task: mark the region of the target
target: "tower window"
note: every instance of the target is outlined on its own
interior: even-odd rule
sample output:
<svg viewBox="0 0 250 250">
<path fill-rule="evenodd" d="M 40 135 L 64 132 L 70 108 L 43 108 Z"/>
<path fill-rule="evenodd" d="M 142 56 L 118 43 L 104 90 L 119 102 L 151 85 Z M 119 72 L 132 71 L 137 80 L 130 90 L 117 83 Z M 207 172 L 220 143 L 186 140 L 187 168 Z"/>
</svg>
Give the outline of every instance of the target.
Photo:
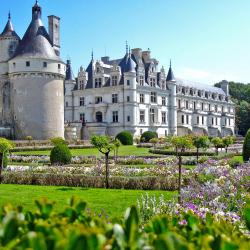
<svg viewBox="0 0 250 250">
<path fill-rule="evenodd" d="M 117 123 L 118 121 L 118 111 L 113 111 L 113 123 Z"/>
<path fill-rule="evenodd" d="M 15 68 L 16 67 L 16 63 L 14 61 L 13 63 L 13 67 Z"/>
<path fill-rule="evenodd" d="M 127 80 L 127 84 L 129 87 L 130 83 L 130 80 Z"/>
<path fill-rule="evenodd" d="M 30 67 L 30 61 L 26 61 L 26 67 Z"/>
<path fill-rule="evenodd" d="M 130 102 L 130 96 L 127 96 L 127 102 Z"/>
<path fill-rule="evenodd" d="M 127 116 L 127 122 L 130 122 L 130 116 Z"/>
<path fill-rule="evenodd" d="M 46 68 L 47 68 L 47 62 L 43 62 L 43 67 Z"/>
<path fill-rule="evenodd" d="M 58 69 L 61 69 L 61 64 L 58 64 Z"/>
<path fill-rule="evenodd" d="M 85 104 L 85 102 L 84 97 L 80 97 L 79 102 L 80 106 L 84 106 Z"/>
<path fill-rule="evenodd" d="M 118 103 L 118 94 L 112 94 L 112 103 Z"/>
</svg>

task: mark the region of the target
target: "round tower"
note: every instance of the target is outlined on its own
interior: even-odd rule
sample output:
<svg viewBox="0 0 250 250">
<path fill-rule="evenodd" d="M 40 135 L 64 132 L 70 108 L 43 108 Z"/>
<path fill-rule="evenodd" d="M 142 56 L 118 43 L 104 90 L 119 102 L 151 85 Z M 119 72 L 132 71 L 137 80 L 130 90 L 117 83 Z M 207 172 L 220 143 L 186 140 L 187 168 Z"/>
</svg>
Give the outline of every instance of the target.
<svg viewBox="0 0 250 250">
<path fill-rule="evenodd" d="M 14 127 L 15 139 L 22 139 L 27 136 L 31 136 L 35 139 L 47 139 L 59 136 L 64 138 L 64 93 L 65 65 L 58 56 L 48 33 L 43 25 L 41 18 L 41 6 L 36 2 L 32 9 L 32 20 L 13 57 L 9 62 L 9 72 L 11 84 Z M 55 48 L 58 50 L 58 46 Z"/>
</svg>

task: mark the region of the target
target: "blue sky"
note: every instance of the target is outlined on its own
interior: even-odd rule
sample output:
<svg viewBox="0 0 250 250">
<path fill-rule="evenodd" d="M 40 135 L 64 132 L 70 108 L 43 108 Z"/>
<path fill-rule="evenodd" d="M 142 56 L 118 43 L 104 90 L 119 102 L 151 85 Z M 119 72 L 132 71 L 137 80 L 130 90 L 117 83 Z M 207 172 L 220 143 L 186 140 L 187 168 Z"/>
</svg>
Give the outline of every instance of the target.
<svg viewBox="0 0 250 250">
<path fill-rule="evenodd" d="M 75 74 L 80 66 L 86 67 L 90 60 L 92 47 L 96 60 L 105 54 L 113 58 L 118 58 L 123 56 L 125 52 L 125 43 L 127 39 L 131 48 L 140 47 L 145 50 L 149 47 L 153 57 L 157 58 L 161 64 L 168 68 L 170 57 L 172 61 L 175 76 L 188 79 L 212 84 L 223 79 L 245 82 L 250 82 L 250 0 L 244 0 L 187 0 L 84 0 L 39 0 L 40 4 L 43 8 L 43 23 L 47 28 L 47 15 L 53 14 L 61 17 L 61 43 L 62 49 L 61 54 L 63 59 L 71 58 Z M 13 23 L 18 34 L 22 37 L 31 19 L 31 8 L 35 0 L 1 0 L 0 19 L 0 26 L 2 30 L 7 20 L 7 13 L 11 9 Z"/>
</svg>

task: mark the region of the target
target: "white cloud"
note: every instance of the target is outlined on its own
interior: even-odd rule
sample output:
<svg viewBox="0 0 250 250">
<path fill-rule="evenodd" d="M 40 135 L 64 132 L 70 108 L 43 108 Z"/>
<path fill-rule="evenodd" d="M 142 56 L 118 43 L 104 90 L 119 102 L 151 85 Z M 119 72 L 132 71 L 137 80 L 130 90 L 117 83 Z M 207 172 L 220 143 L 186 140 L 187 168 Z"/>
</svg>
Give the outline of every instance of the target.
<svg viewBox="0 0 250 250">
<path fill-rule="evenodd" d="M 177 77 L 188 80 L 191 80 L 212 85 L 213 84 L 216 82 L 218 82 L 225 79 L 230 81 L 238 78 L 234 75 L 228 73 L 224 74 L 218 74 L 202 70 L 198 69 L 188 68 L 182 68 L 178 73 Z"/>
</svg>

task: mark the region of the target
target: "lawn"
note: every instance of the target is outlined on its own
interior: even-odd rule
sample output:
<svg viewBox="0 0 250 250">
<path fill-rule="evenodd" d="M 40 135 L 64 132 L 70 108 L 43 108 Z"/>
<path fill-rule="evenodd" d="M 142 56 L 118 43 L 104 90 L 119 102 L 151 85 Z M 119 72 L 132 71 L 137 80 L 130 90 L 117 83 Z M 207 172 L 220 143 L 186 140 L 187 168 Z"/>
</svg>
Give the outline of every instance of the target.
<svg viewBox="0 0 250 250">
<path fill-rule="evenodd" d="M 120 146 L 118 154 L 121 156 L 129 156 L 133 155 L 134 156 L 142 156 L 155 155 L 150 153 L 148 148 L 137 148 L 136 146 L 132 145 L 130 146 Z M 102 155 L 97 149 L 93 148 L 87 148 L 83 149 L 71 149 L 72 155 L 75 156 L 100 156 Z M 35 151 L 13 152 L 13 154 L 22 155 L 49 155 L 50 153 L 50 151 L 46 150 L 48 151 Z"/>
<path fill-rule="evenodd" d="M 154 195 L 158 198 L 162 193 L 166 199 L 171 198 L 175 192 L 165 191 L 153 191 L 131 190 L 119 190 L 111 189 L 113 190 L 87 188 L 83 188 L 52 186 L 37 186 L 23 185 L 1 184 L 0 193 L 0 207 L 7 203 L 11 203 L 15 205 L 19 205 L 23 206 L 25 210 L 35 211 L 34 200 L 46 197 L 50 200 L 56 202 L 55 207 L 56 211 L 61 211 L 62 207 L 67 204 L 67 201 L 71 198 L 69 197 L 75 196 L 82 200 L 87 202 L 89 208 L 93 211 L 98 213 L 104 210 L 111 217 L 122 217 L 127 207 L 136 204 L 138 198 L 140 198 L 142 194 L 146 194 L 146 192 L 150 195 Z"/>
<path fill-rule="evenodd" d="M 239 161 L 241 163 L 243 163 L 243 156 L 242 155 L 240 156 L 234 156 L 233 159 Z"/>
</svg>

